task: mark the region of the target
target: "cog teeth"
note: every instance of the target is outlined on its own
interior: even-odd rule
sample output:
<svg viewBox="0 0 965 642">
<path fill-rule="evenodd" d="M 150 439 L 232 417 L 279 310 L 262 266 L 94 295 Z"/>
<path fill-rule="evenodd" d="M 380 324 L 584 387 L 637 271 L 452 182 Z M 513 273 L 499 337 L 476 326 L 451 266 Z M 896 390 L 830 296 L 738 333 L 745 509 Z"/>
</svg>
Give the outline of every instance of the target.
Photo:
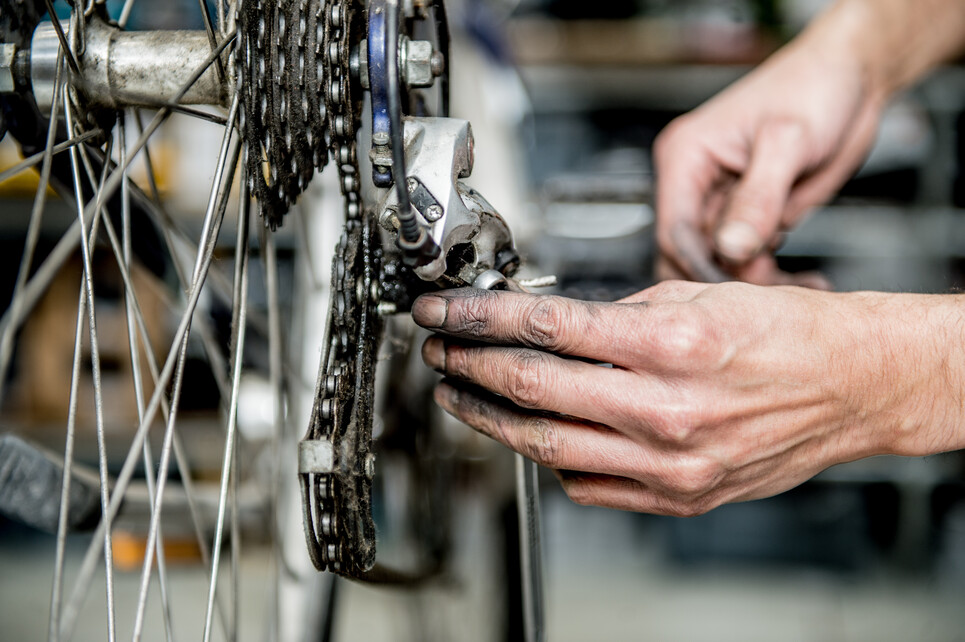
<svg viewBox="0 0 965 642">
<path fill-rule="evenodd" d="M 242 127 L 249 149 L 264 148 L 271 171 L 265 176 L 259 155 L 249 153 L 248 170 L 254 177 L 253 195 L 257 198 L 262 216 L 274 227 L 279 224 L 290 206 L 307 187 L 316 170 L 324 168 L 328 159 L 327 140 L 337 138 L 329 135 L 329 113 L 354 113 L 360 106 L 350 102 L 350 93 L 343 87 L 335 95 L 328 95 L 321 79 L 330 77 L 349 78 L 348 57 L 350 30 L 332 26 L 328 18 L 334 15 L 342 26 L 349 11 L 339 6 L 346 0 L 280 0 L 271 4 L 259 0 L 243 0 L 237 9 L 240 44 L 237 66 L 243 106 Z M 339 141 L 339 145 L 355 145 L 355 130 L 342 132 L 352 137 L 351 141 Z M 332 38 L 336 39 L 334 48 L 329 45 Z M 330 50 L 338 54 L 329 57 Z"/>
</svg>

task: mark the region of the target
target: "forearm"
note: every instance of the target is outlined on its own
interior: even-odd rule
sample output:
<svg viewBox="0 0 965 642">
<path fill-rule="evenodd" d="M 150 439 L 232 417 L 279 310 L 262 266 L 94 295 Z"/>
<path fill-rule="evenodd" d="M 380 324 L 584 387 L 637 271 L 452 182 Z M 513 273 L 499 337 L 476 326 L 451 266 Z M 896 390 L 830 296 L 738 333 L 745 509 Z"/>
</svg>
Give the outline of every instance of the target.
<svg viewBox="0 0 965 642">
<path fill-rule="evenodd" d="M 816 41 L 818 50 L 842 48 L 861 65 L 870 89 L 886 98 L 916 81 L 940 63 L 953 59 L 965 50 L 965 3 L 960 0 L 840 0 L 816 20 L 803 35 L 801 41 Z"/>
<path fill-rule="evenodd" d="M 867 405 L 865 410 L 876 414 L 887 454 L 922 456 L 965 448 L 965 295 L 894 295 L 873 293 L 853 295 L 866 298 L 866 308 L 874 318 L 856 319 L 859 323 L 867 323 L 866 351 L 879 353 L 870 362 L 879 375 L 870 377 L 868 393 L 878 400 Z"/>
</svg>

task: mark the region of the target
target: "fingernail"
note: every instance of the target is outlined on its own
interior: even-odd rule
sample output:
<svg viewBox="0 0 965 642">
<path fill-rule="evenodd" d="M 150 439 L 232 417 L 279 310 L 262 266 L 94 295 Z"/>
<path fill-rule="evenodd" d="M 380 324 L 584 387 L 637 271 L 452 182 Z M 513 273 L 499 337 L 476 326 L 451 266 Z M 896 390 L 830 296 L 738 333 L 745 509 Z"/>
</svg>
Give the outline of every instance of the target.
<svg viewBox="0 0 965 642">
<path fill-rule="evenodd" d="M 430 367 L 441 373 L 444 373 L 446 360 L 445 345 L 444 341 L 438 337 L 430 337 L 423 345 L 422 355 L 425 363 Z"/>
<path fill-rule="evenodd" d="M 739 261 L 750 259 L 760 251 L 762 244 L 762 240 L 754 227 L 744 221 L 733 221 L 727 223 L 718 231 L 716 240 L 719 252 L 727 258 Z"/>
<path fill-rule="evenodd" d="M 454 388 L 444 383 L 439 383 L 435 389 L 434 393 L 434 397 L 437 403 L 445 410 L 450 413 L 454 413 L 458 404 L 459 392 Z"/>
<path fill-rule="evenodd" d="M 420 297 L 414 304 L 412 310 L 413 319 L 421 326 L 432 329 L 437 328 L 441 328 L 445 323 L 448 311 L 448 300 L 439 297 L 430 295 Z"/>
</svg>

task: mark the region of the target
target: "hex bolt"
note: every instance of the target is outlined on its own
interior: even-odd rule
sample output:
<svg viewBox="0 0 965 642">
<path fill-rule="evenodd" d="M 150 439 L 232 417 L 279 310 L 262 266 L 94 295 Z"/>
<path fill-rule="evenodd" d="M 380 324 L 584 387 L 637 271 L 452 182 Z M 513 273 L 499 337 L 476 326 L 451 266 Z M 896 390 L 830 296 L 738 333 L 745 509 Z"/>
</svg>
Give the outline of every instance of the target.
<svg viewBox="0 0 965 642">
<path fill-rule="evenodd" d="M 439 77 L 445 72 L 446 66 L 446 59 L 444 54 L 439 51 L 434 51 L 431 57 L 430 62 L 432 73 L 435 77 Z"/>
<path fill-rule="evenodd" d="M 441 219 L 444 214 L 444 209 L 439 205 L 435 204 L 429 206 L 426 210 L 425 217 L 429 222 L 434 223 Z"/>
</svg>

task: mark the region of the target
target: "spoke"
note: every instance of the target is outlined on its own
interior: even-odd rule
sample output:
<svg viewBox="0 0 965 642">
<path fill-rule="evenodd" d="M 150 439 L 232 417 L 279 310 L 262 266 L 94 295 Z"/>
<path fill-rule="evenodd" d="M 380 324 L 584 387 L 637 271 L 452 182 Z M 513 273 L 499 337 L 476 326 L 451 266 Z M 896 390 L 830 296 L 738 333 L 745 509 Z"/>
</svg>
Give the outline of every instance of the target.
<svg viewBox="0 0 965 642">
<path fill-rule="evenodd" d="M 12 317 L 17 319 L 22 313 L 22 300 L 20 296 L 28 277 L 39 237 L 47 189 L 50 177 L 54 143 L 56 139 L 58 111 L 62 89 L 61 77 L 62 73 L 62 59 L 59 59 L 56 68 L 54 98 L 52 104 L 40 180 L 34 201 L 23 254 L 10 305 Z M 12 324 L 6 328 L 0 341 L 0 404 L 2 402 L 8 368 L 13 350 L 13 341 L 17 324 Z"/>
<path fill-rule="evenodd" d="M 238 234 L 235 257 L 235 283 L 233 296 L 232 343 L 232 386 L 220 487 L 218 515 L 212 549 L 211 574 L 206 611 L 206 619 L 203 640 L 207 642 L 211 639 L 214 600 L 217 592 L 218 574 L 232 471 L 232 462 L 235 457 L 239 394 L 244 351 L 248 289 L 248 218 L 246 189 L 242 189 L 242 204 L 238 222 Z M 237 581 L 237 571 L 235 553 L 236 542 L 232 533 L 232 579 Z M 227 637 L 232 640 L 236 638 L 238 611 L 236 602 L 231 630 Z M 234 585 L 234 597 L 237 601 L 237 584 Z M 231 512 L 237 513 L 236 503 Z"/>
<path fill-rule="evenodd" d="M 132 262 L 131 247 L 130 179 L 125 174 L 121 189 L 122 215 L 122 237 L 123 259 L 121 271 L 126 273 L 125 284 L 125 313 L 138 422 L 144 419 L 144 392 L 135 323 L 133 282 L 129 281 Z M 159 536 L 156 551 L 161 602 L 167 641 L 173 642 L 173 628 L 167 580 L 167 574 L 163 543 L 163 536 Z M 149 499 L 153 507 L 155 497 L 153 457 L 149 439 L 145 439 L 143 447 L 145 474 Z M 118 119 L 121 165 L 125 164 L 126 153 L 125 121 L 122 114 Z M 149 339 L 145 336 L 145 347 L 148 352 L 152 350 Z M 112 226 L 108 225 L 109 235 L 114 236 Z M 110 224 L 109 216 L 104 218 Z M 145 556 L 150 553 L 146 549 Z"/>
<path fill-rule="evenodd" d="M 47 152 L 39 152 L 24 159 L 15 165 L 7 169 L 0 173 L 0 183 L 10 179 L 22 172 L 35 166 L 42 161 Z M 52 154 L 56 155 L 74 146 L 79 145 L 104 134 L 100 129 L 87 132 L 76 137 L 58 144 L 52 148 Z"/>
<path fill-rule="evenodd" d="M 234 599 L 232 629 L 229 640 L 237 640 L 240 623 L 241 604 L 240 599 L 240 576 L 239 571 L 241 548 L 241 540 L 240 519 L 238 507 L 238 487 L 241 470 L 239 450 L 236 446 L 233 450 L 233 459 L 231 481 L 231 560 L 231 577 Z M 242 288 L 247 298 L 248 286 L 248 241 L 251 212 L 251 203 L 245 171 L 242 168 L 239 183 L 239 227 L 236 245 L 236 280 L 243 279 Z M 237 269 L 238 247 L 245 247 L 243 270 L 239 273 Z M 237 417 L 237 397 L 233 406 L 229 407 L 229 414 Z M 240 328 L 247 327 L 246 319 L 239 319 Z M 246 159 L 242 158 L 241 168 L 246 167 Z M 248 308 L 246 299 L 244 307 L 245 317 Z M 243 348 L 239 353 L 239 363 L 243 355 Z M 245 228 L 242 233 L 241 226 Z M 223 6 L 219 1 L 219 7 Z"/>
<path fill-rule="evenodd" d="M 73 458 L 76 420 L 77 394 L 80 373 L 81 357 L 81 340 L 83 331 L 86 300 L 82 286 L 77 307 L 78 312 L 76 321 L 75 338 L 69 399 L 67 429 L 59 517 L 56 544 L 54 577 L 52 591 L 49 621 L 48 640 L 53 642 L 59 639 L 65 549 Z"/>
<path fill-rule="evenodd" d="M 147 172 L 147 175 L 153 201 L 162 212 L 163 210 L 159 190 L 157 185 L 156 176 L 152 155 L 149 145 L 145 144 L 143 151 L 143 156 Z M 144 125 L 141 118 L 141 110 L 135 108 L 134 113 L 134 121 L 140 135 L 143 135 L 144 129 Z"/>
<path fill-rule="evenodd" d="M 53 6 L 52 0 L 45 0 L 45 4 L 59 41 L 60 41 L 61 51 L 72 73 L 78 76 L 80 75 L 80 69 L 68 42 L 62 25 Z"/>
<path fill-rule="evenodd" d="M 118 21 L 118 26 L 122 29 L 126 28 L 126 25 L 130 17 L 131 11 L 134 4 L 134 0 L 126 0 L 122 8 Z"/>
<path fill-rule="evenodd" d="M 95 417 L 98 447 L 98 465 L 100 477 L 101 508 L 106 517 L 109 504 L 109 478 L 107 468 L 106 439 L 104 431 L 103 408 L 103 396 L 95 306 L 91 246 L 85 234 L 81 234 L 82 259 L 84 266 L 84 284 L 86 289 L 89 337 L 95 402 Z M 108 614 L 108 639 L 112 642 L 116 639 L 113 564 L 110 518 L 108 516 L 103 535 L 106 587 Z M 70 150 L 73 181 L 77 204 L 77 212 L 82 231 L 86 231 L 85 211 L 78 153 L 76 146 Z M 65 113 L 68 136 L 73 136 L 74 123 L 69 96 L 64 95 Z"/>
<path fill-rule="evenodd" d="M 279 589 L 282 567 L 287 561 L 280 550 L 279 497 L 281 490 L 281 444 L 283 439 L 285 418 L 284 385 L 282 364 L 284 349 L 282 340 L 278 291 L 277 255 L 274 237 L 263 226 L 261 234 L 262 259 L 265 271 L 265 282 L 269 319 L 269 378 L 274 400 L 274 437 L 271 441 L 271 461 L 269 499 L 269 510 L 273 580 L 269 586 L 273 616 L 270 625 L 276 641 L 279 637 L 280 598 Z"/>
<path fill-rule="evenodd" d="M 199 0 L 199 4 L 203 21 L 212 50 L 217 49 L 217 37 L 208 8 L 206 0 Z M 222 61 L 219 56 L 216 62 L 216 69 L 220 83 L 224 83 L 225 79 L 225 73 Z M 221 9 L 221 2 L 218 0 L 219 14 L 219 19 L 223 25 L 223 13 Z"/>
<path fill-rule="evenodd" d="M 97 527 L 95 537 L 101 537 L 107 518 L 113 518 L 120 505 L 134 471 L 148 428 L 154 419 L 179 360 L 180 348 L 186 339 L 194 312 L 201 297 L 203 282 L 212 262 L 217 237 L 222 221 L 220 214 L 224 212 L 229 195 L 228 190 L 223 190 L 217 210 L 219 214 L 212 223 L 213 231 L 209 236 L 209 242 L 203 247 L 201 269 L 190 290 L 185 313 L 177 329 L 157 385 L 145 412 L 145 417 L 138 428 L 124 463 L 115 481 L 115 489 L 108 510 Z M 61 631 L 73 629 L 79 606 L 85 594 L 85 588 L 89 581 L 98 557 L 97 547 L 93 544 L 87 548 L 71 597 L 64 610 Z M 240 142 L 235 142 L 231 155 L 233 168 L 236 164 L 240 149 Z M 157 488 L 158 497 L 163 497 L 163 488 Z"/>
<path fill-rule="evenodd" d="M 322 281 L 321 273 L 316 268 L 315 262 L 309 247 L 309 231 L 306 223 L 304 211 L 301 207 L 294 207 L 291 213 L 298 228 L 297 236 L 300 243 L 300 249 L 305 258 L 307 269 L 310 275 L 310 284 L 313 290 L 320 290 L 324 287 Z"/>
<path fill-rule="evenodd" d="M 192 279 L 194 288 L 199 290 L 203 284 L 210 258 L 209 254 L 213 252 L 224 216 L 241 148 L 241 136 L 235 136 L 234 126 L 226 129 L 210 195 L 199 247 L 207 249 L 211 252 L 199 252 Z M 148 535 L 148 550 L 152 549 L 156 541 L 164 487 L 166 483 L 174 430 L 184 373 L 193 306 L 181 321 L 186 330 L 180 340 L 175 377 L 170 399 L 171 415 L 167 423 L 157 481 L 157 496 Z M 140 639 L 144 621 L 144 612 L 150 577 L 151 565 L 147 557 L 142 570 L 134 632 L 134 640 Z M 229 115 L 229 122 L 235 123 L 239 106 L 239 96 L 235 95 Z M 217 553 L 211 557 L 217 558 Z"/>
</svg>

